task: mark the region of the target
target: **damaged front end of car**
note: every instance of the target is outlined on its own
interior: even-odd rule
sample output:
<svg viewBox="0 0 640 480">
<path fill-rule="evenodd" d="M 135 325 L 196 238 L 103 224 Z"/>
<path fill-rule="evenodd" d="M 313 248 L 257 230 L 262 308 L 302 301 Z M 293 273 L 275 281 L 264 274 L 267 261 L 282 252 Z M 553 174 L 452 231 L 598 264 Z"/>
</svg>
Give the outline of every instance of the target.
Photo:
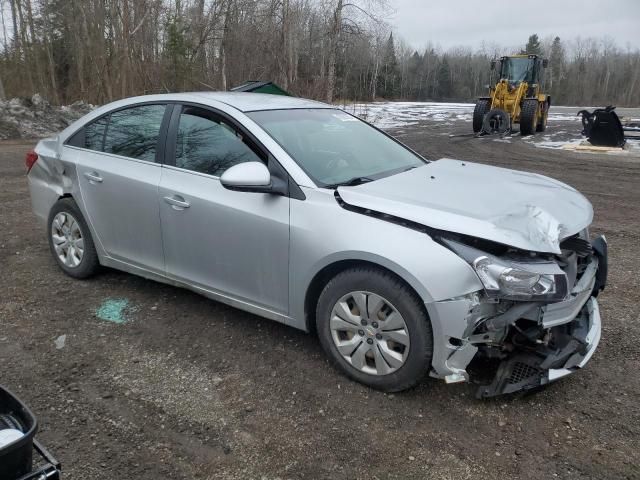
<svg viewBox="0 0 640 480">
<path fill-rule="evenodd" d="M 477 396 L 481 398 L 536 389 L 573 372 L 587 364 L 599 343 L 601 329 L 600 315 L 596 297 L 606 284 L 607 268 L 607 244 L 604 236 L 590 241 L 587 229 L 560 242 L 559 254 L 523 251 L 500 244 L 463 235 L 444 235 L 438 241 L 470 264 L 484 286 L 483 290 L 461 297 L 439 302 L 429 307 L 429 313 L 439 317 L 440 331 L 433 334 L 440 334 L 448 341 L 434 353 L 434 375 L 444 378 L 449 383 L 470 381 L 478 385 Z M 451 321 L 457 317 L 465 321 Z"/>
</svg>

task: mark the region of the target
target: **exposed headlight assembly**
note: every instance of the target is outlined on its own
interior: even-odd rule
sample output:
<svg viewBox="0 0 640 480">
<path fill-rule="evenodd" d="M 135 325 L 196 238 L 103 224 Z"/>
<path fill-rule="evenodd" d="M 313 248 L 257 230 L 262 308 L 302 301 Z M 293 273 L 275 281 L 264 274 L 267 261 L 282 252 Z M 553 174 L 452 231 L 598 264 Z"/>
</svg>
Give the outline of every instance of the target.
<svg viewBox="0 0 640 480">
<path fill-rule="evenodd" d="M 515 260 L 499 258 L 475 248 L 450 240 L 444 240 L 449 247 L 471 265 L 481 281 L 488 296 L 501 299 L 521 301 L 543 301 L 547 302 L 563 300 L 567 294 L 567 278 L 556 262 L 546 261 Z"/>
</svg>

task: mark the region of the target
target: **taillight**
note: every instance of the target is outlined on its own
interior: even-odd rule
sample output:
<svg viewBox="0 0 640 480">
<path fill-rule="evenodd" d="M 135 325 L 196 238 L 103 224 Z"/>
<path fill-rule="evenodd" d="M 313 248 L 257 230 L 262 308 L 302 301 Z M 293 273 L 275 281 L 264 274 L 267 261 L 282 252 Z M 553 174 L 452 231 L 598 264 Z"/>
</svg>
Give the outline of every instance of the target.
<svg viewBox="0 0 640 480">
<path fill-rule="evenodd" d="M 27 169 L 27 174 L 30 171 L 38 159 L 38 155 L 37 154 L 34 150 L 30 150 L 26 155 L 25 162 Z"/>
</svg>

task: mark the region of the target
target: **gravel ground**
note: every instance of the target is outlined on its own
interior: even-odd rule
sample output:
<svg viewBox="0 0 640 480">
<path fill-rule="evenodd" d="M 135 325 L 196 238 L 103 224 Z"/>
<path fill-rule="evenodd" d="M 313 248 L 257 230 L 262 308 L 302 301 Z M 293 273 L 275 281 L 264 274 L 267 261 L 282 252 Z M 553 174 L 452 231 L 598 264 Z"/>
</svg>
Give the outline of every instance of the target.
<svg viewBox="0 0 640 480">
<path fill-rule="evenodd" d="M 428 158 L 451 157 L 538 172 L 558 178 L 580 189 L 594 204 L 596 217 L 592 232 L 605 233 L 610 243 L 610 284 L 601 297 L 603 336 L 599 349 L 586 369 L 536 394 L 478 401 L 470 385 L 446 385 L 431 379 L 409 392 L 389 396 L 350 382 L 329 367 L 315 337 L 214 302 L 186 291 L 110 270 L 88 281 L 75 281 L 63 275 L 50 256 L 43 231 L 31 215 L 22 159 L 31 144 L 0 142 L 0 381 L 20 396 L 40 418 L 40 438 L 63 463 L 65 479 L 215 479 L 277 479 L 429 478 L 440 479 L 567 478 L 571 479 L 640 478 L 640 378 L 637 373 L 640 359 L 640 189 L 640 156 L 634 153 L 619 155 L 588 154 L 538 148 L 519 137 L 500 143 L 492 139 L 448 138 L 449 133 L 468 133 L 469 122 L 423 122 L 393 132 Z M 125 324 L 102 321 L 95 313 L 108 300 L 127 300 Z M 547 135 L 578 128 L 576 122 L 551 122 Z"/>
</svg>

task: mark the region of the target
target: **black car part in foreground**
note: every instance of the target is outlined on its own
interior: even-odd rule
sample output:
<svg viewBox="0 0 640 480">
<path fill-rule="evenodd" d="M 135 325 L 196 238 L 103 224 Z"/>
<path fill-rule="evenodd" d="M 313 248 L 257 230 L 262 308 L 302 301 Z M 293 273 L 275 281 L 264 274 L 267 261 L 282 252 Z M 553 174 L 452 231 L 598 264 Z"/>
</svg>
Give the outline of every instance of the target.
<svg viewBox="0 0 640 480">
<path fill-rule="evenodd" d="M 37 420 L 31 411 L 16 397 L 0 385 L 0 434 L 9 432 L 17 438 L 7 443 L 0 442 L 0 480 L 60 480 L 60 463 L 34 438 L 37 430 Z M 36 453 L 36 465 L 34 469 L 34 449 Z"/>
</svg>

